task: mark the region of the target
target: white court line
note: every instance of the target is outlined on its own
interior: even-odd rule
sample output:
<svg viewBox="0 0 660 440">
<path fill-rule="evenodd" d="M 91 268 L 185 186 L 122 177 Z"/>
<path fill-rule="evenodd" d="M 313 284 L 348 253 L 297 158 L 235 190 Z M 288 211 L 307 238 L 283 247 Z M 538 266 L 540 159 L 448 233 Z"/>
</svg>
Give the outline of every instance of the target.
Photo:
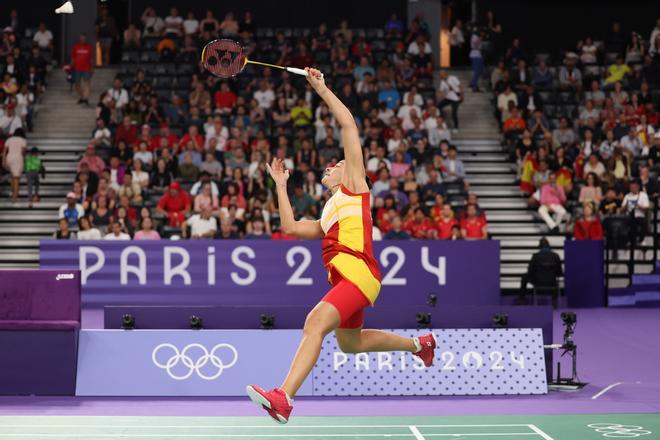
<svg viewBox="0 0 660 440">
<path fill-rule="evenodd" d="M 622 384 L 622 382 L 616 382 L 618 383 L 614 383 L 606 387 L 602 390 L 590 398 L 593 400 L 595 400 L 610 390 Z"/>
<path fill-rule="evenodd" d="M 312 428 L 409 428 L 410 425 L 397 424 L 389 425 L 287 425 L 284 427 L 278 427 L 275 425 L 173 425 L 123 425 L 115 424 L 109 425 L 87 424 L 4 424 L 0 423 L 0 429 L 5 428 L 56 428 L 60 427 L 65 428 L 111 428 L 170 429 L 176 428 L 195 429 L 203 429 L 207 428 L 214 429 L 225 428 L 234 429 L 238 428 L 255 429 L 291 429 L 295 428 L 299 429 Z M 426 425 L 417 424 L 416 427 L 421 428 L 454 428 L 491 427 L 528 427 L 531 425 L 525 424 L 454 424 L 440 425 L 436 424 Z"/>
<path fill-rule="evenodd" d="M 421 433 L 417 427 L 412 425 L 408 427 L 412 433 L 415 437 L 416 440 L 425 440 L 424 436 Z"/>
<path fill-rule="evenodd" d="M 388 433 L 372 434 L 349 433 L 351 434 L 185 434 L 185 438 L 252 438 L 256 437 L 273 438 L 317 438 L 366 437 L 410 437 L 411 434 L 405 433 L 386 434 Z M 166 437 L 181 438 L 181 434 L 78 434 L 64 433 L 60 434 L 26 433 L 18 433 L 4 434 L 0 433 L 0 437 L 9 437 L 66 438 L 74 437 L 93 438 L 150 438 L 154 437 L 161 438 Z M 538 435 L 535 433 L 462 433 L 424 434 L 428 437 L 457 437 L 472 436 L 476 437 L 483 436 L 523 436 Z M 545 439 L 554 440 L 548 437 L 540 430 L 539 435 L 544 436 Z"/>
<path fill-rule="evenodd" d="M 535 425 L 532 424 L 526 425 L 545 440 L 553 440 L 553 438 L 551 437 Z"/>
</svg>

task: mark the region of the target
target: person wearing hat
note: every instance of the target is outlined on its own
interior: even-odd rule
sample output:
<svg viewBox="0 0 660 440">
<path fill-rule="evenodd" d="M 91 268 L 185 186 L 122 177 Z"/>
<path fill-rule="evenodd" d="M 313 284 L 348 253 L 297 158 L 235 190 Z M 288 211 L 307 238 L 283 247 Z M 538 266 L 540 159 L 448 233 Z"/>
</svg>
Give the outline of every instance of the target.
<svg viewBox="0 0 660 440">
<path fill-rule="evenodd" d="M 37 147 L 32 147 L 29 151 L 25 158 L 24 165 L 27 180 L 28 192 L 28 200 L 31 207 L 31 203 L 39 200 L 39 191 L 40 175 L 46 174 L 40 157 L 39 156 L 39 151 Z"/>
<path fill-rule="evenodd" d="M 170 226 L 175 227 L 181 226 L 190 212 L 192 207 L 191 197 L 184 190 L 183 191 L 179 182 L 172 182 L 169 187 L 168 191 L 161 197 L 157 206 L 156 211 L 164 216 L 168 217 Z"/>
<path fill-rule="evenodd" d="M 69 192 L 66 196 L 66 203 L 60 206 L 59 211 L 59 219 L 66 219 L 70 228 L 76 228 L 78 224 L 79 219 L 84 216 L 84 210 L 83 206 L 79 203 L 77 203 L 77 195 L 73 192 Z"/>
</svg>

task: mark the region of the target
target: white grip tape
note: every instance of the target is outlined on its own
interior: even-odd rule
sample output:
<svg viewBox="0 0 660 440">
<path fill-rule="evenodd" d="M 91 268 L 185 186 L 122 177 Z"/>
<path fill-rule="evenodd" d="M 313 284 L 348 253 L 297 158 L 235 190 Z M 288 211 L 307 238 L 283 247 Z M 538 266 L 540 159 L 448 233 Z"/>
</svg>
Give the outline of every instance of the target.
<svg viewBox="0 0 660 440">
<path fill-rule="evenodd" d="M 291 67 L 287 67 L 286 69 L 288 72 L 304 76 L 308 76 L 308 72 L 303 69 Z M 323 73 L 322 76 L 323 78 Z"/>
</svg>

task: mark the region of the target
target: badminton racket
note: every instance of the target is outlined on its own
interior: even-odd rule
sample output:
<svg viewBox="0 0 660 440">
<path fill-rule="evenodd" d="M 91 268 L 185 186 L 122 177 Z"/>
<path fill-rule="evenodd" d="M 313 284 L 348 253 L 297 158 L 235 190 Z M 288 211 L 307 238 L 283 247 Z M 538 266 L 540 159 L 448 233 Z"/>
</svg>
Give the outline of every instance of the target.
<svg viewBox="0 0 660 440">
<path fill-rule="evenodd" d="M 285 70 L 291 73 L 308 77 L 308 73 L 303 69 L 292 67 L 281 66 L 273 64 L 249 60 L 244 52 L 242 47 L 238 42 L 227 39 L 217 39 L 206 44 L 202 50 L 201 61 L 205 69 L 215 76 L 223 78 L 228 78 L 236 76 L 244 69 L 247 64 L 252 64 Z"/>
</svg>

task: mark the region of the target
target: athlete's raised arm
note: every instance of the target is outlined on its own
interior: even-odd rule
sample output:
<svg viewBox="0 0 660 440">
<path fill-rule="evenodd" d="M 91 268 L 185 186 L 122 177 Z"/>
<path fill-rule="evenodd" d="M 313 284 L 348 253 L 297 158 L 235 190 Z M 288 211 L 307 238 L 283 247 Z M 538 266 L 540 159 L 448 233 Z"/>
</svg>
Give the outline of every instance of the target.
<svg viewBox="0 0 660 440">
<path fill-rule="evenodd" d="M 289 170 L 285 170 L 284 163 L 281 159 L 274 158 L 271 165 L 267 165 L 268 171 L 276 184 L 280 218 L 282 232 L 303 239 L 318 239 L 323 238 L 324 234 L 319 221 L 305 220 L 296 221 L 293 212 L 287 192 L 287 181 L 290 175 Z"/>
<path fill-rule="evenodd" d="M 341 128 L 341 135 L 344 152 L 345 162 L 345 169 L 343 174 L 342 183 L 349 191 L 357 193 L 369 192 L 369 188 L 365 179 L 366 174 L 364 164 L 364 158 L 357 127 L 354 119 L 348 108 L 344 105 L 326 85 L 321 72 L 316 69 L 310 68 L 305 68 L 309 73 L 307 79 L 310 84 L 328 106 Z"/>
</svg>

